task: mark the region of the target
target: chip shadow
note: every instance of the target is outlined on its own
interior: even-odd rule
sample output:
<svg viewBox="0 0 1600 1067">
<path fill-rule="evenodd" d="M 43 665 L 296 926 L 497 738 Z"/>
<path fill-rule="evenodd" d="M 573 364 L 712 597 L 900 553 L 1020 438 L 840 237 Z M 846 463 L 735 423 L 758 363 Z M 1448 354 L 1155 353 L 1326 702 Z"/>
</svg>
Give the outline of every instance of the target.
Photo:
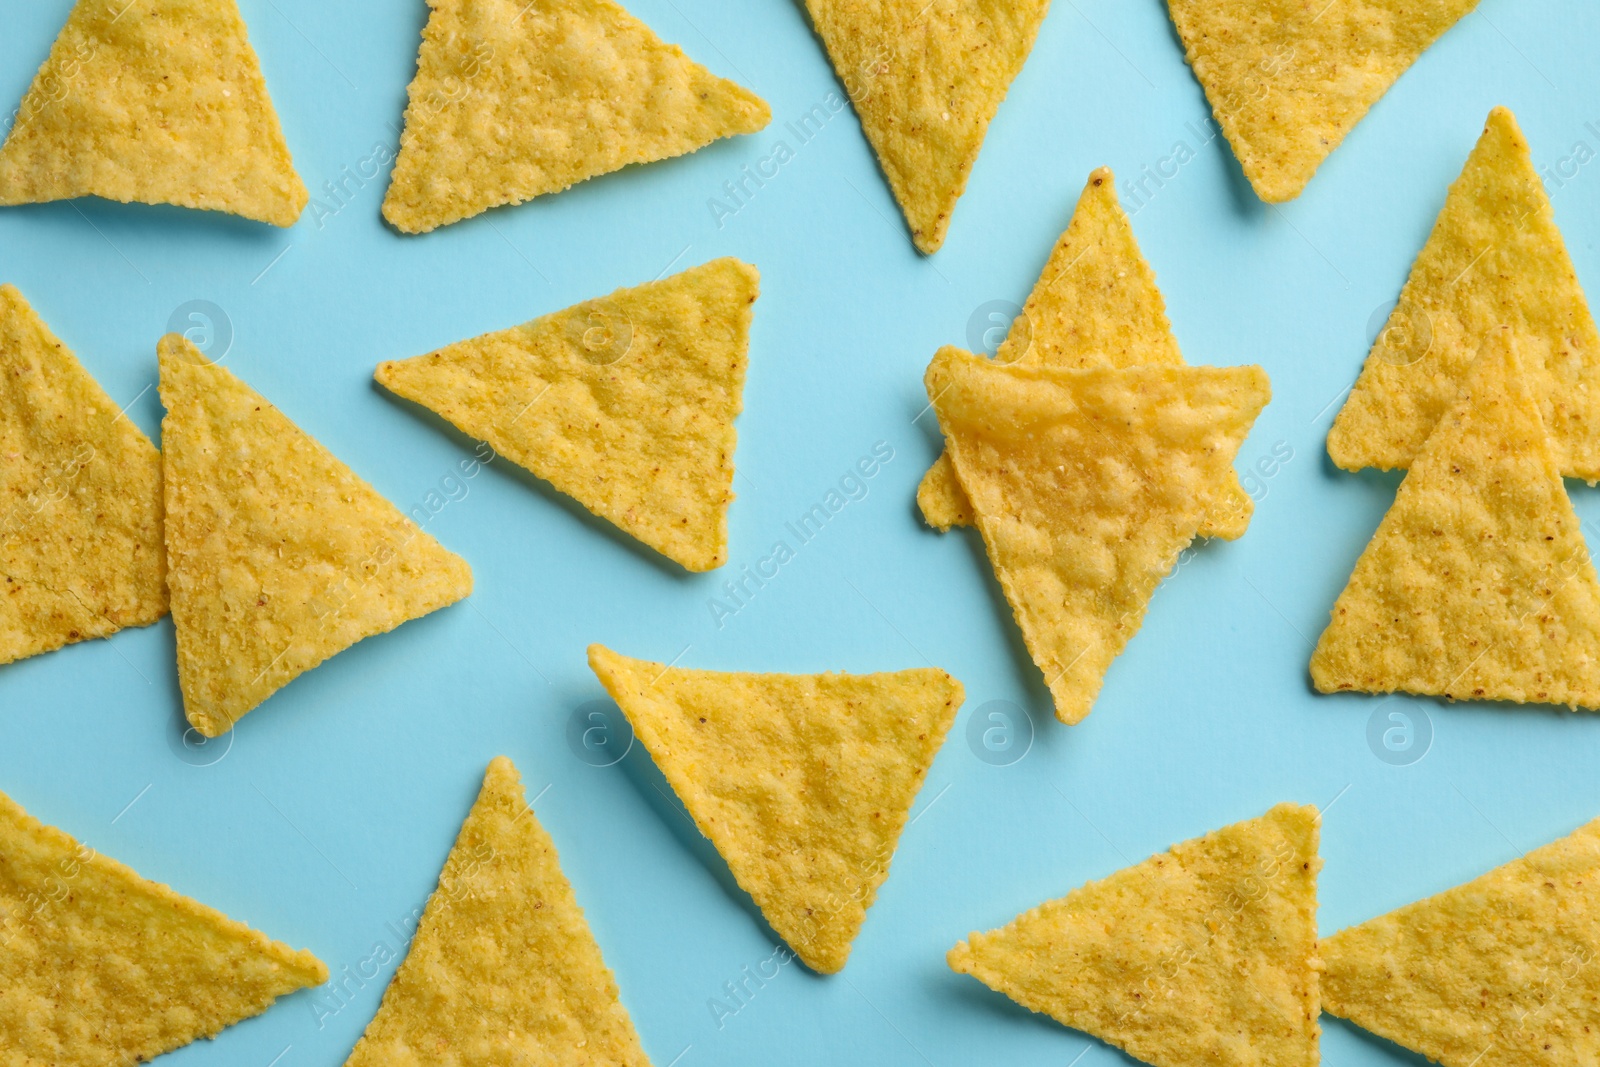
<svg viewBox="0 0 1600 1067">
<path fill-rule="evenodd" d="M 1430 1067 L 1430 1061 L 1423 1056 L 1341 1018 L 1324 1013 L 1320 1016 L 1325 1031 L 1332 1026 L 1356 1038 L 1365 1048 L 1373 1050 L 1381 1056 L 1384 1062 L 1407 1065 L 1411 1067 Z"/>
<path fill-rule="evenodd" d="M 1096 1049 L 1115 1058 L 1121 1064 L 1140 1067 L 1144 1065 L 1118 1048 L 1084 1032 L 1064 1026 L 1049 1016 L 1029 1009 L 972 977 L 944 968 L 942 975 L 932 975 L 923 982 L 924 992 L 930 1002 L 952 1015 L 959 1013 L 973 1017 L 984 1026 L 1029 1027 L 1042 1034 L 1048 1034 L 1077 1046 L 1069 1052 L 1065 1051 L 1060 1062 L 1074 1064 L 1087 1053 Z"/>
<path fill-rule="evenodd" d="M 236 250 L 269 254 L 275 245 L 287 237 L 286 229 L 226 212 L 166 204 L 127 203 L 91 196 L 4 206 L 5 213 L 47 225 L 60 224 L 80 227 L 86 222 L 99 236 L 107 241 L 133 270 L 143 276 L 144 272 L 111 238 L 137 241 L 162 242 L 165 247 L 195 246 L 221 238 L 232 243 Z"/>
<path fill-rule="evenodd" d="M 1229 200 L 1239 220 L 1258 221 L 1265 216 L 1268 205 L 1261 200 L 1245 175 L 1231 144 L 1216 121 L 1209 99 L 1192 68 L 1188 66 L 1186 47 L 1170 15 L 1168 0 L 1150 0 L 1158 9 L 1170 42 L 1174 47 L 1179 61 L 1183 62 L 1189 74 L 1194 91 L 1199 95 L 1205 121 L 1211 121 L 1216 127 L 1212 144 L 1216 145 L 1221 160 L 1219 168 L 1230 195 Z"/>
</svg>

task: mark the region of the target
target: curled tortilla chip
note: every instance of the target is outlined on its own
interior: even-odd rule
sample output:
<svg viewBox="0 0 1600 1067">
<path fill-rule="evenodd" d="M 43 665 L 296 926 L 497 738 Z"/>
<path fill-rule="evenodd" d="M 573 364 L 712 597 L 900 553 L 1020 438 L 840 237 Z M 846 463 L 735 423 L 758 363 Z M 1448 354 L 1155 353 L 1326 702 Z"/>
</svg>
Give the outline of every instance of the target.
<svg viewBox="0 0 1600 1067">
<path fill-rule="evenodd" d="M 1271 393 L 1260 367 L 1143 366 L 1073 370 L 1001 364 L 947 347 L 932 362 L 924 379 L 958 477 L 973 506 L 986 551 L 1031 655 L 1051 690 L 1058 718 L 1071 725 L 1088 716 L 1111 662 L 1139 628 L 1153 590 L 1216 509 L 1229 507 L 1233 457 Z"/>
<path fill-rule="evenodd" d="M 1113 174 L 1107 167 L 1092 172 L 1066 231 L 1060 236 L 1024 307 L 994 356 L 998 363 L 1078 369 L 1095 366 L 1184 365 L 1153 273 L 1140 251 L 1129 220 L 1117 199 Z M 919 485 L 917 502 L 926 522 L 940 530 L 973 524 L 971 505 L 946 455 L 941 455 Z M 1253 513 L 1253 502 L 1230 472 L 1231 500 L 1220 504 L 1200 530 L 1200 535 L 1231 540 L 1243 535 Z"/>
</svg>

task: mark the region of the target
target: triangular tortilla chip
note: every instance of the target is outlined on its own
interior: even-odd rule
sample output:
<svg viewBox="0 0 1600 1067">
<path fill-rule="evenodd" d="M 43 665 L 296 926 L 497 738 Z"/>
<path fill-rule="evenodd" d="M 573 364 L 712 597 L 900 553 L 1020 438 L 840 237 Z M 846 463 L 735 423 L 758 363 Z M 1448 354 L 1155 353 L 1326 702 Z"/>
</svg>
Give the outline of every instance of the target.
<svg viewBox="0 0 1600 1067">
<path fill-rule="evenodd" d="M 889 866 L 916 795 L 965 695 L 960 682 L 934 668 L 865 675 L 784 675 L 688 670 L 632 659 L 591 644 L 588 661 L 700 829 L 719 851 L 739 885 L 753 898 L 771 927 L 811 969 L 828 974 L 842 969 Z"/>
<path fill-rule="evenodd" d="M 1594 889 L 1600 884 L 1600 820 L 1463 885 L 1341 931 L 1322 942 L 1324 1008 L 1446 1067 L 1527 1067 L 1600 1062 L 1600 973 L 1594 962 L 1600 941 L 1600 905 Z"/>
<path fill-rule="evenodd" d="M 1118 202 L 1111 169 L 1102 167 L 1091 174 L 1066 231 L 1059 238 L 1022 311 L 1020 326 L 1014 325 L 994 356 L 996 362 L 1071 369 L 1097 366 L 1184 365 L 1153 273 L 1139 250 L 1129 219 Z M 920 483 L 917 500 L 925 521 L 941 531 L 973 524 L 971 506 L 946 455 L 941 455 Z M 1254 504 L 1230 471 L 1231 490 L 1219 501 L 1219 511 L 1201 524 L 1200 536 L 1234 539 L 1246 532 Z"/>
<path fill-rule="evenodd" d="M 1439 421 L 1332 609 L 1332 618 L 1311 659 L 1311 675 L 1319 691 L 1405 692 L 1454 698 L 1549 703 L 1600 709 L 1600 585 L 1534 402 L 1522 376 L 1509 328 L 1492 332 L 1456 406 Z"/>
<path fill-rule="evenodd" d="M 176 333 L 160 342 L 160 394 L 168 412 L 162 422 L 169 588 L 177 639 L 179 676 L 188 720 L 205 737 L 219 736 L 283 685 L 359 641 L 453 603 L 470 594 L 473 576 L 464 560 L 446 550 L 271 404 Z"/>
<path fill-rule="evenodd" d="M 18 111 L 13 129 L 0 152 L 0 204 L 38 203 L 93 195 L 126 203 L 168 204 L 227 212 L 282 227 L 293 225 L 309 198 L 296 172 L 235 0 L 79 0 Z"/>
<path fill-rule="evenodd" d="M 160 454 L 38 317 L 14 286 L 0 286 L 0 664 L 56 649 L 71 642 L 106 636 L 124 627 L 149 625 L 167 613 Z"/>
<path fill-rule="evenodd" d="M 278 996 L 328 981 L 328 968 L 308 951 L 295 951 L 88 848 L 60 830 L 43 825 L 0 792 L 0 1062 L 12 1067 L 105 1067 L 141 1063 L 264 1012 Z"/>
<path fill-rule="evenodd" d="M 580 907 L 560 866 L 555 846 L 527 804 L 520 778 L 511 760 L 498 756 L 490 765 L 477 800 L 468 815 L 424 911 L 409 951 L 384 995 L 381 1006 L 346 1063 L 346 1067 L 393 1067 L 400 1064 L 538 1064 L 553 1067 L 648 1067 L 649 1063 Z"/>
<path fill-rule="evenodd" d="M 1109 665 L 1140 626 L 1151 594 L 1229 490 L 1233 457 L 1271 393 L 1265 372 L 1258 367 L 1143 366 L 1073 370 L 1001 364 L 946 347 L 933 360 L 924 379 L 960 482 L 971 500 L 991 564 L 1033 657 L 1051 690 L 1058 718 L 1071 725 L 1088 716 Z"/>
<path fill-rule="evenodd" d="M 759 272 L 736 259 L 723 258 L 663 280 L 615 292 L 515 327 L 454 344 L 431 354 L 380 364 L 374 377 L 388 389 L 435 412 L 660 553 L 699 573 L 722 565 L 727 559 L 727 509 L 733 498 L 734 419 L 741 409 L 753 302 L 759 293 Z"/>
<path fill-rule="evenodd" d="M 1319 1057 L 1319 992 L 1316 926 L 1319 816 L 1315 808 L 1284 804 L 1257 818 L 1214 831 L 1026 912 L 1001 929 L 972 935 L 949 952 L 947 963 L 1034 1011 L 1092 1035 L 1155 1067 L 1262 1067 L 1315 1067 Z"/>
<path fill-rule="evenodd" d="M 1019 0 L 1001 5 L 983 0 L 805 0 L 810 17 L 849 96 L 920 251 L 931 254 L 942 246 L 955 204 L 963 192 L 990 123 L 1031 50 L 1050 0 Z"/>
<path fill-rule="evenodd" d="M 691 153 L 718 139 L 758 131 L 770 122 L 770 108 L 756 94 L 701 67 L 610 0 L 429 0 L 432 11 L 424 32 L 398 157 L 383 208 L 384 218 L 404 233 L 426 232 L 502 205 L 519 203 L 628 166 Z"/>
<path fill-rule="evenodd" d="M 1560 469 L 1566 476 L 1600 479 L 1600 337 L 1525 142 L 1510 111 L 1498 107 L 1450 193 L 1383 333 L 1378 338 L 1349 397 L 1328 434 L 1328 452 L 1342 469 L 1407 467 L 1445 411 L 1454 405 L 1462 381 L 1489 331 L 1503 325 L 1513 326 L 1528 386 L 1537 400 Z"/>
<path fill-rule="evenodd" d="M 1262 199 L 1275 204 L 1298 197 L 1318 167 L 1387 90 L 1433 42 L 1475 7 L 1478 0 L 1248 0 L 1167 0 L 1191 66 L 1248 180 Z"/>
</svg>

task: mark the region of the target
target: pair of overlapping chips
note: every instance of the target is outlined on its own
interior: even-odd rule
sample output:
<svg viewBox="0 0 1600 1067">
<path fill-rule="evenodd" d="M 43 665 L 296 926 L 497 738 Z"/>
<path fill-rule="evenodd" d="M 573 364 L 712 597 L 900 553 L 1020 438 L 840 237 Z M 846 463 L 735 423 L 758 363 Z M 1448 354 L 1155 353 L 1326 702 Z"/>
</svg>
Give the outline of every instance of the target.
<svg viewBox="0 0 1600 1067">
<path fill-rule="evenodd" d="M 1270 395 L 1266 374 L 1258 367 L 1190 367 L 1182 362 L 1160 295 L 1117 199 L 1109 169 L 1091 175 L 1069 227 L 1056 244 L 1037 285 L 992 361 L 947 347 L 936 356 L 925 377 L 928 394 L 946 439 L 946 452 L 923 479 L 917 498 L 925 519 L 935 527 L 975 524 L 1035 663 L 1043 670 L 1061 721 L 1076 724 L 1089 713 L 1111 662 L 1139 627 L 1154 588 L 1197 534 L 1235 538 L 1243 533 L 1254 507 L 1232 471 L 1232 459 Z"/>
<path fill-rule="evenodd" d="M 1029 1008 L 1111 1044 L 1155 1067 L 1188 1067 L 1199 1062 L 1227 1067 L 1312 1067 L 1320 1061 L 1318 1016 L 1325 1009 L 1448 1067 L 1592 1062 L 1600 1053 L 1600 983 L 1591 966 L 1600 930 L 1600 907 L 1592 887 L 1600 877 L 1600 820 L 1463 885 L 1318 940 L 1316 925 L 1319 819 L 1315 808 L 1282 804 L 1262 816 L 1194 839 L 1024 913 L 1002 929 L 972 935 L 949 952 L 948 964 Z"/>
<path fill-rule="evenodd" d="M 771 120 L 767 104 L 746 89 L 711 74 L 610 0 L 432 0 L 384 214 L 403 233 L 424 232 L 504 204 L 521 202 L 624 167 L 692 152 L 719 138 L 760 130 Z M 225 211 L 278 226 L 291 226 L 308 204 L 235 0 L 79 0 L 23 102 L 0 156 L 0 205 L 88 196 Z"/>
<path fill-rule="evenodd" d="M 177 634 L 179 676 L 189 723 L 205 736 L 216 737 L 292 678 L 361 640 L 459 600 L 471 591 L 471 570 L 237 377 L 209 360 L 185 337 L 169 334 L 159 344 L 164 450 L 159 454 L 11 286 L 0 287 L 0 441 L 11 460 L 0 470 L 0 497 L 9 507 L 0 524 L 0 663 L 155 621 L 171 609 Z"/>
<path fill-rule="evenodd" d="M 1497 109 L 1449 196 L 1396 307 L 1329 434 L 1328 452 L 1340 467 L 1410 467 L 1396 498 L 1337 601 L 1310 663 L 1314 683 L 1324 692 L 1351 690 L 1600 707 L 1600 584 L 1561 476 L 1600 479 L 1600 338 L 1523 138 L 1508 110 Z"/>
</svg>

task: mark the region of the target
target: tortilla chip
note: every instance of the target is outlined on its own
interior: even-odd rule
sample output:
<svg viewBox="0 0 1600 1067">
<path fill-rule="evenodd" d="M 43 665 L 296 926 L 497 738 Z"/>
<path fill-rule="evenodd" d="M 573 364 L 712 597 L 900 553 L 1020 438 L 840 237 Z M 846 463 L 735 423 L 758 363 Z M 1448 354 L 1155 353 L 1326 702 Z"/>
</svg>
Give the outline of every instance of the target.
<svg viewBox="0 0 1600 1067">
<path fill-rule="evenodd" d="M 308 951 L 295 951 L 98 853 L 57 829 L 43 825 L 0 792 L 0 1060 L 12 1067 L 114 1067 L 146 1061 L 265 1011 L 277 997 L 328 981 L 328 969 Z"/>
<path fill-rule="evenodd" d="M 293 225 L 309 198 L 296 172 L 235 0 L 79 0 L 21 105 L 0 155 L 0 204 L 39 203 L 93 195 L 125 203 L 167 204 L 226 212 L 282 227 Z"/>
<path fill-rule="evenodd" d="M 1284 804 L 1259 817 L 1194 839 L 1031 910 L 997 931 L 973 934 L 947 954 L 950 968 L 974 977 L 1031 1010 L 1092 1035 L 1155 1067 L 1264 1067 L 1315 1067 L 1319 1058 L 1319 989 L 1316 926 L 1319 818 L 1316 808 Z"/>
<path fill-rule="evenodd" d="M 652 548 L 696 573 L 718 567 L 727 560 L 727 511 L 733 495 L 734 418 L 741 410 L 752 308 L 760 286 L 756 268 L 725 257 L 666 279 L 613 293 L 511 328 L 457 343 L 430 354 L 378 365 L 375 380 L 396 394 L 432 410 Z"/>
<path fill-rule="evenodd" d="M 720 852 L 739 885 L 755 900 L 771 928 L 815 971 L 831 974 L 842 969 L 889 866 L 916 795 L 965 695 L 960 683 L 939 669 L 922 669 L 864 675 L 841 674 L 791 675 L 686 670 L 632 659 L 591 644 L 588 661 L 700 829 Z"/>
<path fill-rule="evenodd" d="M 1404 692 L 1462 699 L 1504 700 L 1600 708 L 1600 585 L 1513 345 L 1510 329 L 1493 331 L 1468 377 L 1460 402 L 1435 427 L 1332 610 L 1332 619 L 1312 655 L 1311 674 L 1318 691 Z"/>
<path fill-rule="evenodd" d="M 1049 4 L 1048 0 L 1019 0 L 1003 4 L 980 0 L 805 0 L 811 20 L 851 101 L 920 251 L 931 254 L 942 246 L 955 204 L 963 192 L 990 123 L 1029 54 Z"/>
<path fill-rule="evenodd" d="M 403 233 L 423 233 L 502 205 L 517 204 L 627 166 L 691 153 L 720 138 L 759 131 L 770 122 L 770 108 L 756 94 L 701 67 L 610 0 L 429 0 L 431 15 L 423 33 L 416 76 L 410 85 L 399 154 L 382 210 L 385 218 Z"/>
<path fill-rule="evenodd" d="M 1566 476 L 1600 479 L 1600 337 L 1526 144 L 1510 111 L 1497 107 L 1448 198 L 1400 296 L 1400 300 L 1328 435 L 1328 452 L 1342 469 L 1408 467 L 1443 414 L 1454 405 L 1462 382 L 1487 334 L 1503 324 L 1513 327 L 1528 387 L 1537 398 L 1559 467 Z"/>
<path fill-rule="evenodd" d="M 1477 6 L 1476 0 L 1316 0 L 1167 0 L 1190 64 L 1248 180 L 1262 200 L 1275 204 L 1298 197 L 1319 166 L 1386 91 L 1445 32 Z"/>
<path fill-rule="evenodd" d="M 1031 366 L 1082 368 L 1095 366 L 1184 365 L 1154 275 L 1140 251 L 1129 220 L 1117 200 L 1113 173 L 1107 167 L 1092 172 L 1066 231 L 1061 235 L 1022 311 L 1022 326 L 1013 328 L 995 354 L 996 362 Z M 940 530 L 973 524 L 971 506 L 946 455 L 941 455 L 919 485 L 917 502 L 926 522 Z M 1253 512 L 1253 501 L 1230 473 L 1231 497 L 1201 528 L 1200 536 L 1235 539 L 1244 533 Z"/>
<path fill-rule="evenodd" d="M 359 641 L 455 602 L 470 594 L 473 579 L 465 561 L 446 550 L 262 397 L 175 333 L 160 341 L 160 394 L 167 409 L 163 429 L 168 581 L 177 639 L 179 676 L 188 720 L 205 737 L 219 736 L 284 684 Z"/>
<path fill-rule="evenodd" d="M 378 1012 L 346 1062 L 346 1067 L 392 1067 L 399 1064 L 538 1064 L 552 1067 L 649 1066 L 615 983 L 560 865 L 554 844 L 528 806 L 518 772 L 509 758 L 492 760 L 478 798 L 466 819 L 423 914 L 408 953 L 386 991 Z"/>
<path fill-rule="evenodd" d="M 1600 912 L 1594 889 L 1600 882 L 1600 821 L 1592 822 L 1565 837 L 1465 884 L 1342 931 L 1323 941 L 1325 1009 L 1447 1067 L 1527 1067 L 1600 1062 L 1600 971 L 1593 965 L 1600 940 Z"/>
<path fill-rule="evenodd" d="M 945 347 L 930 364 L 925 381 L 961 483 L 969 495 L 991 564 L 1014 612 L 1028 648 L 1051 690 L 1058 718 L 1072 725 L 1088 715 L 1109 665 L 1140 625 L 1151 594 L 1205 521 L 1230 499 L 1231 461 L 1271 392 L 1260 367 L 1143 366 L 1071 370 L 998 363 Z"/>
<path fill-rule="evenodd" d="M 0 285 L 0 664 L 60 648 L 68 643 L 111 635 L 123 627 L 149 625 L 168 612 L 161 516 L 161 455 L 31 309 L 17 289 Z"/>
</svg>

